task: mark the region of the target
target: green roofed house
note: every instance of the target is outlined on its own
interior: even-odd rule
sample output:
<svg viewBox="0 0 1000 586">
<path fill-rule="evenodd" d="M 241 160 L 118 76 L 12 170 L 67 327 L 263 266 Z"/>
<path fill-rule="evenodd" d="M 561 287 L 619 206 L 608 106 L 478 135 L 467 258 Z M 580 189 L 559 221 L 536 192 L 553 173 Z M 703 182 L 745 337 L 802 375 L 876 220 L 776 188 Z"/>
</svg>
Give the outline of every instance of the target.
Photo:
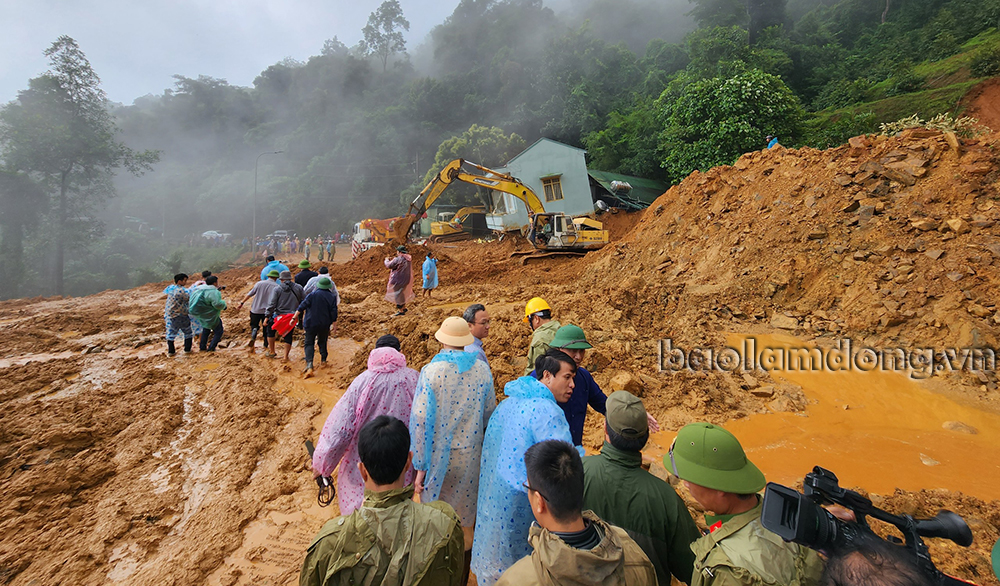
<svg viewBox="0 0 1000 586">
<path fill-rule="evenodd" d="M 534 191 L 547 212 L 560 212 L 571 215 L 593 215 L 599 200 L 608 206 L 629 210 L 643 209 L 665 191 L 667 186 L 660 182 L 624 175 L 588 170 L 586 166 L 586 151 L 548 138 L 541 138 L 496 170 L 514 176 Z M 511 195 L 495 191 L 490 194 L 493 211 L 486 216 L 488 227 L 493 230 L 516 230 L 528 224 L 527 208 L 524 203 Z"/>
<path fill-rule="evenodd" d="M 603 201 L 610 207 L 616 207 L 630 211 L 645 209 L 667 190 L 667 185 L 659 181 L 626 175 L 614 173 L 588 169 L 593 202 Z"/>
</svg>

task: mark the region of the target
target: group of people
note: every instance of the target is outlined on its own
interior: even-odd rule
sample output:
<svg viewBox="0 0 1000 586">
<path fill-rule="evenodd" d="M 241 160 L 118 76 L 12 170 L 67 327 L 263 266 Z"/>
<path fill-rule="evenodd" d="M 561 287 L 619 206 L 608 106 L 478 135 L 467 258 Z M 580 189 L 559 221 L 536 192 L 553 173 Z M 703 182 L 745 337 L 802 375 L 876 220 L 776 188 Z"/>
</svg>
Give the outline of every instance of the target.
<svg viewBox="0 0 1000 586">
<path fill-rule="evenodd" d="M 419 373 L 408 366 L 398 339 L 388 334 L 378 339 L 368 358 L 368 368 L 354 380 L 325 422 L 312 461 L 315 476 L 331 477 L 335 470 L 341 516 L 326 523 L 310 546 L 300 574 L 300 584 L 467 584 L 471 572 L 482 585 L 627 584 L 670 584 L 672 577 L 691 586 L 786 584 L 796 586 L 817 584 L 823 561 L 815 554 L 767 532 L 759 522 L 764 475 L 748 460 L 735 436 L 718 426 L 698 422 L 681 428 L 663 464 L 684 483 L 692 496 L 713 516 L 705 517 L 711 533 L 702 536 L 675 489 L 643 468 L 642 450 L 657 425 L 638 397 L 620 390 L 607 397 L 582 365 L 589 345 L 582 327 L 556 323 L 547 302 L 537 297 L 526 304 L 524 320 L 533 330 L 526 373 L 503 388 L 505 399 L 497 404 L 491 367 L 482 341 L 489 336 L 491 316 L 483 304 L 470 305 L 461 317 L 447 317 L 434 335 L 442 348 Z M 604 416 L 605 441 L 600 453 L 583 458 L 582 437 L 588 404 Z"/>
<path fill-rule="evenodd" d="M 332 261 L 335 257 L 337 243 L 343 241 L 344 235 L 338 232 L 333 235 L 318 235 L 314 238 L 310 237 L 301 238 L 294 234 L 283 238 L 274 237 L 258 239 L 256 249 L 261 256 L 269 256 L 275 254 L 302 254 L 306 260 L 310 260 L 313 253 L 317 254 L 317 260 L 321 262 L 325 259 Z"/>
<path fill-rule="evenodd" d="M 325 266 L 314 272 L 309 260 L 302 260 L 294 277 L 288 267 L 269 255 L 259 279 L 245 295 L 238 305 L 239 310 L 250 300 L 250 338 L 246 345 L 250 353 L 256 353 L 256 340 L 262 333 L 266 357 L 277 357 L 277 339 L 283 342 L 283 362 L 289 361 L 295 326 L 301 324 L 305 362 L 304 376 L 309 377 L 314 374 L 314 357 L 318 346 L 321 364 L 325 364 L 328 357 L 328 338 L 337 333 L 339 294 Z M 174 284 L 165 289 L 166 301 L 165 307 L 166 337 L 169 357 L 176 355 L 175 340 L 183 334 L 185 352 L 192 352 L 193 336 L 200 336 L 200 351 L 215 351 L 223 335 L 222 313 L 228 306 L 222 298 L 217 276 L 205 270 L 201 279 L 188 288 L 188 275 L 181 273 L 174 276 Z"/>
</svg>

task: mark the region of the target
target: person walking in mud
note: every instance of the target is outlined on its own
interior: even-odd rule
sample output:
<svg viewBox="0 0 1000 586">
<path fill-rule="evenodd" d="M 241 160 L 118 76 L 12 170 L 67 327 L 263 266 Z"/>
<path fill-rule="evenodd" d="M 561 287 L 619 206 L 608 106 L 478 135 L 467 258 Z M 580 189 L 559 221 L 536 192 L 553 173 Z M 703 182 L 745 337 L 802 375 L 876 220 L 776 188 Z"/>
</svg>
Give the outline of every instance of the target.
<svg viewBox="0 0 1000 586">
<path fill-rule="evenodd" d="M 205 284 L 195 288 L 190 295 L 189 306 L 189 315 L 199 322 L 203 329 L 199 344 L 199 351 L 215 352 L 224 332 L 224 328 L 220 313 L 227 308 L 226 302 L 222 299 L 220 290 L 217 286 L 218 279 L 217 275 L 209 275 L 205 280 Z M 211 333 L 211 341 L 208 340 Z"/>
<path fill-rule="evenodd" d="M 497 404 L 492 375 L 488 365 L 463 348 L 474 341 L 467 322 L 459 316 L 445 318 L 435 337 L 442 345 L 441 351 L 421 370 L 410 419 L 412 441 L 413 465 L 416 471 L 415 490 L 423 503 L 441 500 L 453 506 L 460 517 L 465 539 L 465 569 L 462 584 L 467 583 L 473 542 L 480 477 L 479 473 L 485 429 Z"/>
<path fill-rule="evenodd" d="M 295 276 L 294 281 L 304 288 L 311 278 L 318 276 L 316 275 L 319 274 L 311 269 L 312 266 L 309 260 L 305 259 L 298 263 L 299 272 Z"/>
<path fill-rule="evenodd" d="M 247 345 L 250 353 L 255 353 L 255 342 L 262 325 L 264 326 L 264 347 L 268 348 L 268 329 L 266 323 L 266 310 L 273 290 L 277 285 L 277 280 L 280 273 L 276 270 L 270 270 L 266 280 L 256 282 L 240 303 L 237 309 L 242 309 L 247 299 L 253 299 L 250 310 L 250 318 L 251 336 Z"/>
<path fill-rule="evenodd" d="M 432 290 L 438 286 L 437 259 L 432 251 L 429 251 L 425 260 L 422 266 L 423 282 L 423 290 L 426 297 L 430 298 Z"/>
<path fill-rule="evenodd" d="M 298 306 L 295 316 L 296 321 L 302 318 L 304 333 L 303 346 L 306 364 L 304 372 L 305 379 L 313 375 L 313 363 L 315 348 L 318 342 L 321 364 L 325 365 L 328 357 L 328 338 L 337 333 L 337 297 L 331 290 L 332 282 L 327 276 L 319 279 L 316 290 L 306 296 Z"/>
<path fill-rule="evenodd" d="M 405 246 L 397 246 L 397 256 L 383 260 L 385 265 L 391 271 L 389 277 L 385 299 L 391 303 L 395 303 L 397 310 L 396 316 L 405 315 L 406 311 L 405 304 L 413 300 L 415 296 L 412 285 L 413 278 L 412 271 L 412 259 Z"/>
<path fill-rule="evenodd" d="M 188 307 L 189 301 L 189 293 L 186 288 L 189 277 L 183 273 L 179 273 L 174 276 L 174 284 L 167 287 L 163 292 L 167 297 L 164 313 L 166 329 L 166 338 L 168 349 L 168 356 L 175 356 L 176 351 L 174 342 L 178 334 L 183 334 L 184 338 L 183 347 L 185 353 L 191 353 L 193 342 L 193 335 Z"/>
<path fill-rule="evenodd" d="M 358 469 L 359 458 L 357 440 L 362 427 L 377 417 L 385 415 L 392 416 L 408 425 L 419 373 L 408 366 L 405 356 L 400 352 L 400 342 L 394 335 L 384 335 L 378 339 L 368 357 L 366 370 L 356 377 L 331 411 L 323 427 L 313 455 L 312 466 L 314 476 L 331 477 L 338 466 L 337 487 L 338 502 L 341 514 L 347 515 L 360 508 L 364 499 L 364 481 Z M 413 468 L 407 468 L 404 481 L 409 486 L 413 481 Z"/>
<path fill-rule="evenodd" d="M 271 330 L 272 337 L 268 344 L 272 347 L 272 352 L 266 353 L 266 357 L 275 357 L 274 349 L 277 334 L 273 329 L 275 319 L 279 316 L 296 313 L 298 307 L 305 297 L 303 288 L 292 280 L 291 272 L 286 270 L 281 272 L 279 276 L 280 282 L 272 291 L 271 298 L 265 313 L 268 320 L 268 326 Z M 282 362 L 288 362 L 291 348 L 294 329 L 282 338 L 285 348 Z"/>
</svg>

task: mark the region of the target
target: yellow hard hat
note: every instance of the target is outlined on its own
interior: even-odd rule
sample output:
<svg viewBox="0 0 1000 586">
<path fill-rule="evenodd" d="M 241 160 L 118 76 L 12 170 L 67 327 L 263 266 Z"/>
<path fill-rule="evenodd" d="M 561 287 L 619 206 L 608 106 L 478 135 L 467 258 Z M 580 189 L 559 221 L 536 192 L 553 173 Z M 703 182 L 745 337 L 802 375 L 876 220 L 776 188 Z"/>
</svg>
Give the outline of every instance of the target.
<svg viewBox="0 0 1000 586">
<path fill-rule="evenodd" d="M 534 297 L 527 302 L 525 309 L 525 316 L 523 320 L 526 324 L 528 322 L 531 315 L 544 310 L 552 310 L 545 300 L 539 297 Z"/>
</svg>

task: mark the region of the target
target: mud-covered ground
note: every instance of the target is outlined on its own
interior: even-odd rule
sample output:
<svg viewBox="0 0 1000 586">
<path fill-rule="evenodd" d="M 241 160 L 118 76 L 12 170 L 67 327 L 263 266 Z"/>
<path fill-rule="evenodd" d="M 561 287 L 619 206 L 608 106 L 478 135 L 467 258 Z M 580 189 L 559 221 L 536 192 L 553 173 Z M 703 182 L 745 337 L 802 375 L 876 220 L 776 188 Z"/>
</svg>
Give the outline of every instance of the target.
<svg viewBox="0 0 1000 586">
<path fill-rule="evenodd" d="M 247 316 L 233 308 L 224 313 L 227 346 L 215 353 L 166 358 L 162 332 L 163 283 L 76 299 L 27 299 L 0 303 L 5 342 L 0 355 L 0 584 L 294 584 L 306 544 L 336 508 L 319 509 L 302 442 L 316 436 L 326 413 L 363 365 L 376 337 L 388 332 L 400 337 L 411 366 L 421 368 L 439 348 L 432 335 L 441 320 L 475 301 L 486 304 L 493 319 L 486 345 L 498 390 L 522 372 L 531 331 L 521 322 L 525 300 L 542 295 L 555 309 L 557 320 L 582 326 L 593 344 L 585 363 L 605 391 L 624 387 L 638 394 L 665 430 L 653 439 L 646 454 L 656 461 L 680 426 L 705 419 L 744 430 L 744 443 L 770 477 L 795 484 L 782 462 L 811 455 L 808 439 L 818 437 L 848 455 L 857 449 L 856 472 L 846 459 L 838 472 L 855 487 L 885 486 L 872 500 L 893 511 L 927 516 L 945 507 L 966 517 L 977 540 L 969 550 L 931 539 L 932 554 L 943 570 L 981 584 L 998 584 L 989 569 L 989 551 L 1000 532 L 1000 467 L 933 451 L 940 437 L 984 454 L 1000 435 L 1000 397 L 994 372 L 957 372 L 905 387 L 907 400 L 896 401 L 877 386 L 842 391 L 851 401 L 840 406 L 836 380 L 804 380 L 779 373 L 660 372 L 658 340 L 669 338 L 678 346 L 723 347 L 734 335 L 783 336 L 822 346 L 844 336 L 876 347 L 894 345 L 996 347 L 1000 324 L 995 292 L 1000 284 L 1000 199 L 995 138 L 959 141 L 938 132 L 912 131 L 895 138 L 863 137 L 832 151 L 778 149 L 746 155 L 733 166 L 694 174 L 639 215 L 604 214 L 614 243 L 580 259 L 547 259 L 523 266 L 509 253 L 527 248 L 523 239 L 437 244 L 441 287 L 400 318 L 385 300 L 384 250 L 371 250 L 355 261 L 328 265 L 342 295 L 340 335 L 333 343 L 331 365 L 311 380 L 300 379 L 301 348 L 295 347 L 288 366 L 246 351 Z M 223 272 L 224 296 L 234 305 L 259 275 L 259 266 Z M 598 449 L 603 437 L 601 416 L 591 414 L 585 436 L 586 448 Z M 888 459 L 872 438 L 901 437 Z M 907 413 L 926 427 L 908 437 Z M 972 465 L 977 476 L 996 482 L 962 483 Z M 417 268 L 428 248 L 415 245 L 410 248 Z M 965 421 L 944 421 L 945 413 L 961 413 Z"/>
</svg>

